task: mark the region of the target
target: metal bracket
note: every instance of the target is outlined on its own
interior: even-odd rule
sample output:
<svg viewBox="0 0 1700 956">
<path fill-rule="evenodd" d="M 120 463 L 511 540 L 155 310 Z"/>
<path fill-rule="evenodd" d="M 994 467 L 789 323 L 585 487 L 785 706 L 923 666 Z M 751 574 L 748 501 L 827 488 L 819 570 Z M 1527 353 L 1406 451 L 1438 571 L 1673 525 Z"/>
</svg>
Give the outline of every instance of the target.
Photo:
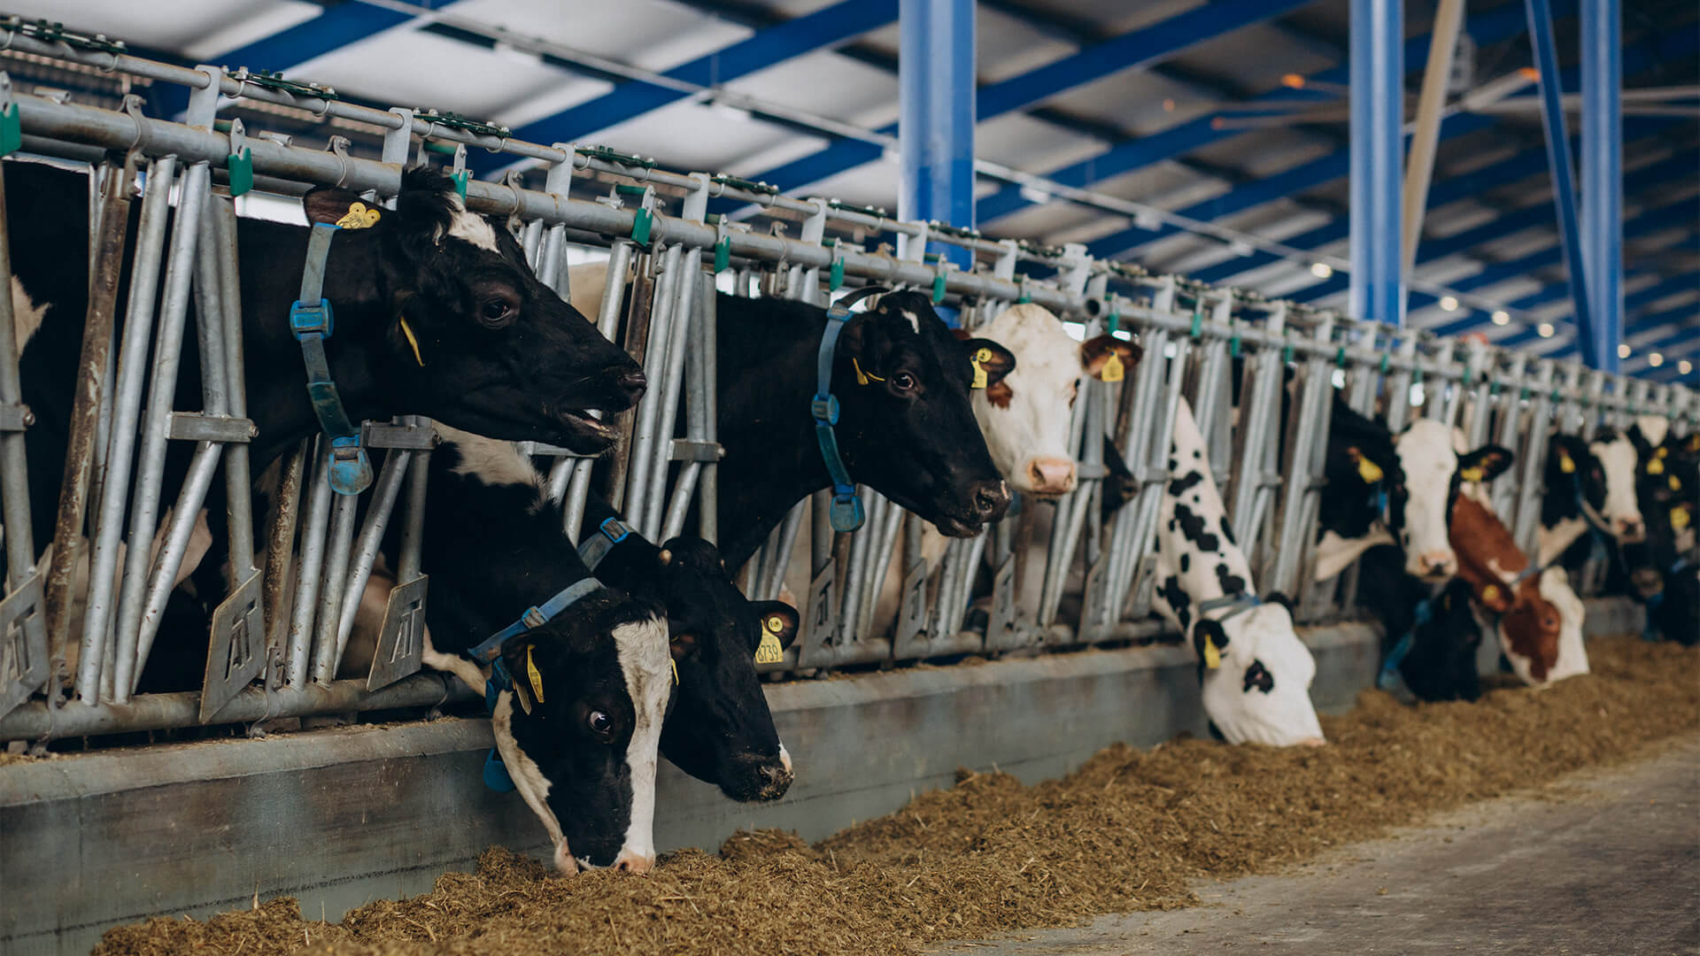
<svg viewBox="0 0 1700 956">
<path fill-rule="evenodd" d="M 45 567 L 37 569 L 18 590 L 0 602 L 0 717 L 21 704 L 46 682 L 50 668 L 43 604 Z"/>
<path fill-rule="evenodd" d="M 806 643 L 799 653 L 799 666 L 811 666 L 810 658 L 819 655 L 829 643 L 837 628 L 838 610 L 836 589 L 836 561 L 830 558 L 821 571 L 811 582 L 808 594 L 808 615 Z"/>
<path fill-rule="evenodd" d="M 401 424 L 382 422 L 366 422 L 363 427 L 363 443 L 369 447 L 428 451 L 434 449 L 440 438 L 428 421 L 422 424 Z"/>
<path fill-rule="evenodd" d="M 23 432 L 35 422 L 35 417 L 27 405 L 21 403 L 17 404 L 10 404 L 0 403 L 0 432 Z"/>
<path fill-rule="evenodd" d="M 167 437 L 174 440 L 203 441 L 218 443 L 249 443 L 257 434 L 257 427 L 250 419 L 221 416 L 211 416 L 201 413 L 173 412 L 168 422 Z"/>
<path fill-rule="evenodd" d="M 671 460 L 679 461 L 719 462 L 724 456 L 724 448 L 718 442 L 686 439 L 673 439 Z"/>
<path fill-rule="evenodd" d="M 926 558 L 921 558 L 905 573 L 902 584 L 900 609 L 894 636 L 894 648 L 907 648 L 925 629 L 927 615 L 926 586 L 930 569 Z"/>
<path fill-rule="evenodd" d="M 1016 613 L 1014 586 L 1015 557 L 1012 553 L 1003 562 L 993 576 L 992 589 L 992 598 L 986 635 L 986 645 L 988 649 L 999 649 L 1014 645 Z"/>
<path fill-rule="evenodd" d="M 421 669 L 425 627 L 425 604 L 429 577 L 422 575 L 391 589 L 368 678 L 366 690 L 373 691 L 416 673 Z"/>
<path fill-rule="evenodd" d="M 1111 623 L 1104 612 L 1103 591 L 1107 584 L 1106 577 L 1112 553 L 1106 548 L 1097 561 L 1088 568 L 1084 578 L 1081 611 L 1077 635 L 1079 640 L 1088 643 L 1096 639 L 1097 635 Z"/>
<path fill-rule="evenodd" d="M 218 712 L 264 671 L 267 662 L 263 605 L 263 572 L 255 569 L 244 582 L 214 610 L 209 631 L 208 651 L 198 718 L 204 724 L 211 722 Z"/>
<path fill-rule="evenodd" d="M 1156 570 L 1158 558 L 1153 554 L 1147 554 L 1141 561 L 1136 571 L 1132 588 L 1133 600 L 1128 617 L 1135 620 L 1146 617 L 1150 612 L 1156 584 Z"/>
</svg>

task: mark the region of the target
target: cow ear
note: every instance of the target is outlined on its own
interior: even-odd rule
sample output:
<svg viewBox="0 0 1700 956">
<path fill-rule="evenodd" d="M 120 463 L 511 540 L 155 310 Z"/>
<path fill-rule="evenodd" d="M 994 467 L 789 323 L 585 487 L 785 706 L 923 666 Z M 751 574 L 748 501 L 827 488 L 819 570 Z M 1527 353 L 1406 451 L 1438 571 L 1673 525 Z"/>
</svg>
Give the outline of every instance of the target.
<svg viewBox="0 0 1700 956">
<path fill-rule="evenodd" d="M 1486 482 L 1491 481 L 1507 470 L 1514 461 L 1514 454 L 1504 447 L 1496 445 L 1487 445 L 1459 456 L 1458 473 L 1462 479 L 1474 482 Z"/>
<path fill-rule="evenodd" d="M 1142 346 L 1107 333 L 1082 342 L 1080 348 L 1082 367 L 1086 374 L 1103 381 L 1119 381 L 1138 363 L 1143 353 Z M 1113 355 L 1115 362 L 1110 362 Z"/>
<path fill-rule="evenodd" d="M 1015 369 L 1016 363 L 1015 356 L 997 342 L 982 338 L 965 338 L 962 343 L 968 352 L 973 371 L 972 388 L 989 388 L 998 384 Z"/>
<path fill-rule="evenodd" d="M 511 679 L 515 699 L 524 713 L 530 715 L 537 704 L 546 700 L 542 668 L 537 658 L 541 656 L 537 651 L 535 642 L 529 639 L 509 640 L 503 647 L 502 660 Z"/>
<path fill-rule="evenodd" d="M 958 341 L 964 342 L 972 338 L 972 333 L 966 329 L 959 327 L 949 329 L 953 337 Z"/>
<path fill-rule="evenodd" d="M 1192 640 L 1200 661 L 1206 669 L 1214 670 L 1220 666 L 1221 654 L 1229 645 L 1229 640 L 1221 623 L 1213 619 L 1205 618 L 1197 622 L 1194 626 Z"/>
<path fill-rule="evenodd" d="M 752 652 L 758 650 L 761 642 L 771 635 L 778 643 L 781 650 L 788 649 L 794 641 L 799 631 L 800 617 L 797 611 L 790 605 L 780 601 L 762 601 L 751 603 L 757 613 L 760 626 L 757 645 L 752 648 Z"/>
<path fill-rule="evenodd" d="M 451 230 L 455 214 L 465 208 L 449 176 L 427 166 L 419 166 L 404 173 L 400 192 L 397 196 L 394 216 L 406 241 L 418 251 L 437 244 Z"/>
<path fill-rule="evenodd" d="M 695 657 L 699 651 L 699 645 L 696 634 L 686 629 L 682 623 L 669 620 L 670 650 L 671 656 L 675 661 Z"/>
<path fill-rule="evenodd" d="M 320 187 L 310 190 L 303 198 L 303 209 L 309 223 L 344 225 L 347 220 L 351 228 L 362 228 L 376 223 L 382 215 L 378 208 L 370 208 L 360 195 L 349 190 L 332 187 Z M 359 221 L 358 225 L 351 224 L 356 217 Z"/>
<path fill-rule="evenodd" d="M 1285 608 L 1289 615 L 1294 614 L 1294 607 L 1290 598 L 1281 591 L 1272 592 L 1263 599 L 1265 603 L 1275 604 Z"/>
</svg>

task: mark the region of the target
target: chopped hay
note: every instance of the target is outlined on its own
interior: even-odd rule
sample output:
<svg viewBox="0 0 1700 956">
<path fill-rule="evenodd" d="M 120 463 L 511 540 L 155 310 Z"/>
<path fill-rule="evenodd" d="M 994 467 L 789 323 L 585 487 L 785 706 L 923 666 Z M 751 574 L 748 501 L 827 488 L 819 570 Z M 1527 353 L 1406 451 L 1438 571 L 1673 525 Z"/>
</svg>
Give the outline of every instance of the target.
<svg viewBox="0 0 1700 956">
<path fill-rule="evenodd" d="M 1012 930 L 1067 925 L 1100 913 L 1193 905 L 1192 880 L 1269 870 L 1413 821 L 1426 813 L 1540 784 L 1577 768 L 1629 760 L 1644 745 L 1700 726 L 1700 651 L 1622 637 L 1590 643 L 1593 673 L 1543 690 L 1494 689 L 1480 702 L 1403 707 L 1381 692 L 1366 691 L 1352 713 L 1322 720 L 1331 743 L 1326 749 L 1235 747 L 1186 737 L 1143 753 L 1121 745 L 1105 749 L 1067 778 L 1025 787 L 1008 774 L 962 772 L 954 789 L 925 793 L 894 814 L 854 826 L 812 847 L 777 830 L 738 833 L 713 858 L 693 849 L 670 855 L 646 878 L 602 871 L 561 879 L 537 862 L 494 847 L 481 857 L 475 874 L 444 873 L 432 892 L 406 901 L 377 901 L 350 912 L 339 926 L 300 921 L 294 900 L 276 899 L 255 911 L 224 914 L 205 922 L 165 918 L 110 930 L 95 953 L 101 955 L 285 953 L 361 956 L 488 953 L 629 955 L 633 951 L 727 956 L 911 954 L 942 940 L 979 938 Z"/>
</svg>

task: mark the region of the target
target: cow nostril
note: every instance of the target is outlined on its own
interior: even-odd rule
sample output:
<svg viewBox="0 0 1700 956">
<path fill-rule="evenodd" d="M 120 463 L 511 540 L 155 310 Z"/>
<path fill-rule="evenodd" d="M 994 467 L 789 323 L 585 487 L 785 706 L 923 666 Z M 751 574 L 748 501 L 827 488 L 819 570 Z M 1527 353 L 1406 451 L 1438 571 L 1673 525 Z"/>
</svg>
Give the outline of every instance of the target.
<svg viewBox="0 0 1700 956">
<path fill-rule="evenodd" d="M 1002 483 L 993 484 L 983 484 L 974 492 L 974 507 L 977 514 L 984 519 L 990 519 L 1001 513 L 1008 503 L 1009 496 Z"/>
<path fill-rule="evenodd" d="M 647 388 L 647 378 L 643 370 L 634 368 L 623 372 L 618 376 L 617 381 L 621 388 L 631 394 L 634 399 L 640 396 Z"/>
</svg>

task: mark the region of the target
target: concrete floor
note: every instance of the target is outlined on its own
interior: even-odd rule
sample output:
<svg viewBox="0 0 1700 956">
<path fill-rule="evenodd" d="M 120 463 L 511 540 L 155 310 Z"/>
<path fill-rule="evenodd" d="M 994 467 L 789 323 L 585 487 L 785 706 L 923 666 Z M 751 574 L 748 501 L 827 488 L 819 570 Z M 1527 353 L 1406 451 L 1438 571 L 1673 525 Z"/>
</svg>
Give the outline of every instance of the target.
<svg viewBox="0 0 1700 956">
<path fill-rule="evenodd" d="M 1333 857 L 1278 876 L 1253 877 L 1199 887 L 1204 906 L 1187 910 L 1101 918 L 1085 928 L 1037 932 L 1029 938 L 961 950 L 980 956 L 1106 956 L 1249 953 L 1336 956 L 1371 954 L 1474 953 L 1585 956 L 1700 954 L 1700 740 L 1688 740 L 1630 767 L 1567 779 L 1532 795 L 1486 802 L 1380 841 L 1345 848 Z"/>
</svg>

